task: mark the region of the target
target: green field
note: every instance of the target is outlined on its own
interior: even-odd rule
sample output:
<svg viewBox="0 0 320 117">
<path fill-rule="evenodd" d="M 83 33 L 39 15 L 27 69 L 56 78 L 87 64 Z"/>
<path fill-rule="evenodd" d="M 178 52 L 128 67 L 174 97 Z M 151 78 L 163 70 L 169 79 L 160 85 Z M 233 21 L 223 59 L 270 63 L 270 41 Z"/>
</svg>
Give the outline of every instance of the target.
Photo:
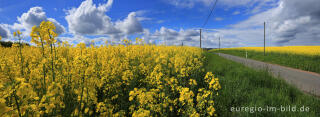
<svg viewBox="0 0 320 117">
<path fill-rule="evenodd" d="M 216 55 L 211 52 L 206 53 L 207 61 L 206 65 L 206 70 L 214 73 L 219 78 L 222 88 L 219 92 L 219 95 L 215 101 L 215 106 L 217 110 L 218 116 L 227 116 L 225 117 L 234 116 L 245 116 L 243 117 L 252 116 L 259 116 L 282 117 L 286 116 L 291 117 L 300 117 L 304 116 L 309 117 L 320 117 L 320 100 L 317 98 L 303 93 L 294 87 L 286 83 L 284 80 L 272 77 L 265 71 L 256 71 L 250 68 L 245 67 L 241 64 L 230 61 L 220 57 Z M 266 108 L 266 106 L 279 108 L 278 112 L 270 111 L 263 111 L 261 112 L 257 111 L 253 112 L 247 111 L 235 112 L 231 112 L 231 107 L 251 107 L 254 111 L 253 107 L 259 107 Z M 281 112 L 281 106 L 285 107 L 290 106 L 296 106 L 297 109 L 303 106 L 310 108 L 309 112 L 295 112 L 285 111 Z"/>
<path fill-rule="evenodd" d="M 288 53 L 287 53 L 267 52 L 265 56 L 263 52 L 251 51 L 247 51 L 247 57 L 251 59 L 262 61 L 270 63 L 277 64 L 285 66 L 313 72 L 320 73 L 320 56 L 312 56 Z M 212 50 L 212 52 L 219 52 L 232 55 L 243 57 L 246 57 L 246 51 L 244 50 Z"/>
</svg>

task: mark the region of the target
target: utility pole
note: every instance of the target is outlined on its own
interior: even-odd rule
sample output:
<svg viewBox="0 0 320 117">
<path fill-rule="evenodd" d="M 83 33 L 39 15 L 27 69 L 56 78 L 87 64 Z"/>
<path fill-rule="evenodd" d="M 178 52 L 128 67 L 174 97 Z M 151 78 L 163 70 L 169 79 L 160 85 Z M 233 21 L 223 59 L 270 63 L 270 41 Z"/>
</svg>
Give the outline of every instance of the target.
<svg viewBox="0 0 320 117">
<path fill-rule="evenodd" d="M 219 57 L 220 55 L 220 50 L 221 46 L 220 39 L 220 35 L 219 38 Z"/>
<path fill-rule="evenodd" d="M 264 57 L 265 55 L 265 49 L 266 51 L 265 46 L 265 29 L 266 23 L 264 21 Z"/>
<path fill-rule="evenodd" d="M 220 39 L 220 35 L 219 37 L 219 52 L 220 50 L 221 46 Z"/>
<path fill-rule="evenodd" d="M 202 35 L 201 37 L 202 29 L 200 29 L 200 49 L 201 47 L 201 41 Z"/>
</svg>

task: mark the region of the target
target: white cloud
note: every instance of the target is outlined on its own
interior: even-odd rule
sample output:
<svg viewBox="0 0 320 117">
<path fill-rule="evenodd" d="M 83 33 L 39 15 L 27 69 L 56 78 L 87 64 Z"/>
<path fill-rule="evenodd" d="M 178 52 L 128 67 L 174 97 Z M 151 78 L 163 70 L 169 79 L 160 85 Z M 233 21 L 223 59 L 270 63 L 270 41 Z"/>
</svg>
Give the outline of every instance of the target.
<svg viewBox="0 0 320 117">
<path fill-rule="evenodd" d="M 137 14 L 135 15 L 141 16 L 146 14 L 150 12 L 151 11 L 145 10 L 141 10 L 134 12 Z"/>
<path fill-rule="evenodd" d="M 156 23 L 160 24 L 166 22 L 163 20 L 160 20 L 156 21 Z"/>
<path fill-rule="evenodd" d="M 118 33 L 120 32 L 112 25 L 111 18 L 104 14 L 111 8 L 113 1 L 114 0 L 110 0 L 105 4 L 101 4 L 98 6 L 94 5 L 92 0 L 87 0 L 83 2 L 82 2 L 80 6 L 77 8 L 73 8 L 67 11 L 67 16 L 64 18 L 66 19 L 68 23 L 69 31 L 70 32 L 74 34 L 95 35 L 100 35 Z"/>
<path fill-rule="evenodd" d="M 105 45 L 105 42 L 108 41 L 108 45 L 109 44 L 113 45 L 124 44 L 123 39 L 115 39 L 108 36 L 102 36 L 91 38 L 85 37 L 87 36 L 77 35 L 72 35 L 74 36 L 66 37 L 58 37 L 57 40 L 62 41 L 60 42 L 65 41 L 69 42 L 69 44 L 73 44 L 75 45 L 80 43 L 84 43 L 87 45 L 85 46 L 90 46 L 92 44 L 97 45 L 95 46 Z M 94 43 L 91 42 L 94 41 Z"/>
<path fill-rule="evenodd" d="M 182 43 L 182 42 L 186 45 L 192 46 L 196 44 L 199 41 L 197 41 L 199 38 L 199 31 L 190 29 L 186 30 L 181 29 L 178 31 L 176 31 L 176 30 L 163 27 L 159 28 L 161 29 L 155 31 L 154 33 L 150 33 L 150 31 L 146 29 L 144 31 L 143 36 L 142 38 L 146 41 L 150 43 L 164 44 L 169 45 L 181 45 Z"/>
<path fill-rule="evenodd" d="M 53 18 L 49 18 L 46 20 L 50 21 L 55 25 L 56 29 L 56 33 L 61 34 L 65 32 L 65 30 L 64 26 L 63 26 L 58 22 L 54 19 Z"/>
<path fill-rule="evenodd" d="M 226 6 L 231 7 L 240 6 L 251 5 L 257 2 L 259 2 L 259 0 L 220 0 L 220 2 L 219 0 L 220 4 L 222 4 Z"/>
<path fill-rule="evenodd" d="M 123 20 L 125 21 L 120 21 L 116 22 L 116 26 L 115 24 L 116 28 L 117 28 L 123 32 L 128 35 L 131 34 L 138 33 L 143 31 L 143 29 L 140 23 L 136 17 L 136 13 L 135 12 L 131 12 L 126 19 Z"/>
<path fill-rule="evenodd" d="M 93 4 L 92 0 L 87 0 L 83 2 L 82 2 L 80 6 L 77 8 L 73 8 L 69 10 L 67 10 L 67 16 L 64 18 L 67 20 L 70 32 L 76 35 L 108 35 L 113 38 L 118 38 L 131 34 L 138 33 L 143 31 L 143 29 L 139 21 L 140 20 L 147 20 L 147 18 L 143 17 L 137 17 L 137 15 L 141 15 L 145 13 L 147 11 L 142 11 L 132 12 L 122 21 L 118 20 L 116 23 L 112 22 L 110 17 L 106 15 L 106 12 L 111 8 L 113 1 L 114 0 L 110 0 L 105 4 L 101 4 L 97 6 Z"/>
<path fill-rule="evenodd" d="M 136 17 L 138 21 L 151 21 L 152 19 L 153 18 L 145 17 Z"/>
<path fill-rule="evenodd" d="M 233 15 L 237 15 L 241 13 L 240 11 L 236 11 L 231 14 Z"/>
<path fill-rule="evenodd" d="M 43 21 L 47 21 L 47 20 L 51 21 L 55 24 L 57 33 L 60 34 L 64 33 L 65 32 L 65 28 L 59 23 L 54 19 L 52 18 L 48 18 L 47 19 L 46 14 L 43 10 L 42 7 L 31 7 L 28 12 L 22 14 L 21 17 L 18 17 L 18 22 L 20 23 L 14 23 L 14 25 L 12 27 L 13 30 L 21 29 L 19 30 L 25 30 L 24 35 L 28 35 L 31 31 L 32 27 L 35 25 L 41 25 L 39 24 Z"/>
<path fill-rule="evenodd" d="M 142 38 L 146 43 L 151 44 L 157 44 L 154 42 L 158 39 L 155 37 L 153 37 L 153 36 L 148 29 L 144 29 Z"/>
<path fill-rule="evenodd" d="M 261 5 L 253 5 L 256 9 L 260 9 L 260 11 L 254 11 L 256 15 L 251 16 L 246 20 L 240 22 L 236 24 L 230 25 L 228 27 L 219 29 L 203 30 L 202 36 L 203 38 L 203 47 L 218 47 L 218 37 L 221 36 L 221 41 L 222 47 L 256 46 L 263 46 L 263 22 L 266 21 L 266 34 L 267 46 L 292 45 L 320 45 L 320 1 L 316 0 L 307 0 L 303 1 L 297 0 L 280 0 L 276 6 L 264 10 L 266 7 L 262 5 L 263 7 L 259 8 Z M 177 31 L 172 29 L 168 29 L 163 27 L 159 30 L 157 30 L 153 33 L 148 32 L 148 34 L 145 33 L 146 38 L 152 39 L 156 40 L 156 39 L 164 41 L 165 40 L 169 43 L 174 44 L 178 44 L 184 41 L 184 45 L 199 46 L 199 34 L 197 30 L 190 29 Z M 245 5 L 247 1 L 238 1 L 237 5 Z M 270 4 L 274 5 L 272 0 L 268 0 L 263 2 L 266 4 Z M 194 32 L 194 35 L 187 35 L 191 32 Z M 252 1 L 256 4 L 261 4 L 256 1 Z M 224 1 L 228 3 L 228 0 Z"/>
<path fill-rule="evenodd" d="M 166 2 L 172 5 L 183 8 L 193 8 L 195 4 L 195 2 L 198 0 L 166 0 Z"/>
<path fill-rule="evenodd" d="M 161 27 L 160 30 L 156 30 L 154 33 L 150 33 L 149 30 L 145 30 L 144 33 L 143 39 L 147 41 L 147 42 L 161 44 L 171 45 L 175 45 L 179 46 L 183 44 L 185 46 L 194 46 L 199 47 L 200 42 L 200 35 L 199 30 L 195 29 L 189 29 L 183 30 L 185 29 L 180 29 L 179 31 L 172 29 Z M 202 35 L 202 47 L 205 48 L 217 48 L 219 43 L 218 38 L 221 37 L 221 42 L 222 46 L 220 47 L 231 47 L 235 45 L 241 46 L 245 45 L 239 41 L 229 37 L 224 37 L 223 31 L 219 31 L 215 29 L 211 31 L 205 30 L 203 30 Z"/>
<path fill-rule="evenodd" d="M 276 6 L 278 0 L 219 0 L 217 3 L 218 6 L 220 6 L 224 7 L 225 10 L 228 10 L 230 8 L 238 8 L 240 7 L 244 9 L 246 14 L 252 14 L 259 13 L 268 9 L 268 8 Z M 199 5 L 207 7 L 211 7 L 216 0 L 162 0 L 165 2 L 179 8 L 189 8 L 189 9 L 193 8 L 197 5 Z M 237 13 L 239 12 L 235 12 L 235 15 L 239 14 Z"/>
<path fill-rule="evenodd" d="M 9 38 L 10 34 L 9 25 L 7 24 L 0 24 L 0 36 L 3 38 Z"/>
<path fill-rule="evenodd" d="M 258 13 L 239 23 L 231 25 L 224 29 L 216 29 L 215 31 L 220 34 L 226 39 L 232 40 L 236 42 L 241 42 L 241 45 L 233 45 L 233 47 L 242 46 L 263 46 L 263 22 L 266 21 L 266 37 L 268 46 L 291 45 L 313 45 L 320 44 L 320 38 L 319 34 L 320 30 L 320 1 L 316 0 L 308 0 L 304 1 L 296 0 L 280 0 L 277 6 L 260 13 Z"/>
<path fill-rule="evenodd" d="M 225 19 L 224 18 L 220 17 L 215 17 L 216 22 L 217 21 L 221 21 Z"/>
<path fill-rule="evenodd" d="M 46 20 L 47 18 L 45 12 L 44 13 L 42 7 L 33 7 L 31 8 L 30 8 L 28 12 L 24 13 L 23 13 L 21 17 L 18 17 L 18 21 L 19 21 L 23 28 L 27 29 L 31 29 L 34 25 L 39 25 L 41 22 Z"/>
<path fill-rule="evenodd" d="M 310 22 L 311 18 L 310 16 L 302 16 L 304 17 L 300 17 L 296 19 L 289 19 L 284 21 L 283 24 L 280 24 L 277 29 L 277 32 L 284 32 L 290 30 L 294 30 L 300 27 L 297 26 L 304 25 Z"/>
<path fill-rule="evenodd" d="M 197 4 L 201 4 L 205 6 L 210 6 L 216 0 L 212 1 L 214 0 L 166 0 L 164 1 L 170 4 L 178 7 L 187 8 L 192 8 Z M 270 2 L 275 0 L 263 0 L 265 1 L 257 0 L 219 0 L 218 3 L 219 4 L 223 5 L 224 6 L 229 7 L 246 6 L 252 6 L 258 3 L 265 3 Z"/>
</svg>

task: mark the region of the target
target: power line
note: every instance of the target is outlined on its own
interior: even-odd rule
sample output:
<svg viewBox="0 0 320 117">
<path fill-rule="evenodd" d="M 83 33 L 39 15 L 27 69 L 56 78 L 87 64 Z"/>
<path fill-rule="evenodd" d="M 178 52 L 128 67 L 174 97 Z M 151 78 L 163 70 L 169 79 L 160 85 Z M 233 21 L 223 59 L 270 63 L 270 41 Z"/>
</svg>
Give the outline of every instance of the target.
<svg viewBox="0 0 320 117">
<path fill-rule="evenodd" d="M 212 8 L 211 9 L 210 13 L 205 21 L 205 22 L 202 27 L 203 29 L 207 23 L 215 8 L 218 1 L 219 0 L 216 0 Z"/>
<path fill-rule="evenodd" d="M 203 25 L 200 29 L 200 41 L 199 39 L 200 43 L 199 46 L 200 44 L 200 48 L 202 48 L 202 42 L 201 44 L 202 38 L 202 28 L 206 27 L 205 26 L 208 22 L 208 21 L 212 14 L 215 8 L 218 1 L 219 0 L 216 0 L 214 3 L 213 7 L 211 9 L 210 13 L 205 21 Z M 212 0 L 212 2 L 213 2 L 213 1 Z"/>
</svg>

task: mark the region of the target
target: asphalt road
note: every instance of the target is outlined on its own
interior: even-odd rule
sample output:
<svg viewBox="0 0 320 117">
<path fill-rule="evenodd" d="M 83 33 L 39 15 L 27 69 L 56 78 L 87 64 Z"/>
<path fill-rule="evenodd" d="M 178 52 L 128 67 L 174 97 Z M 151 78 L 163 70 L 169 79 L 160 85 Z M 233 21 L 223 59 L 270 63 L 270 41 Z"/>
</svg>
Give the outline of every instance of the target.
<svg viewBox="0 0 320 117">
<path fill-rule="evenodd" d="M 320 74 L 315 73 L 296 69 L 282 66 L 274 64 L 267 63 L 250 59 L 248 59 L 231 55 L 220 53 L 216 53 L 219 55 L 225 58 L 236 62 L 241 63 L 249 67 L 256 69 L 264 70 L 268 70 L 273 76 L 282 78 L 289 83 L 294 85 L 295 86 L 299 89 L 310 94 L 320 97 Z"/>
</svg>

